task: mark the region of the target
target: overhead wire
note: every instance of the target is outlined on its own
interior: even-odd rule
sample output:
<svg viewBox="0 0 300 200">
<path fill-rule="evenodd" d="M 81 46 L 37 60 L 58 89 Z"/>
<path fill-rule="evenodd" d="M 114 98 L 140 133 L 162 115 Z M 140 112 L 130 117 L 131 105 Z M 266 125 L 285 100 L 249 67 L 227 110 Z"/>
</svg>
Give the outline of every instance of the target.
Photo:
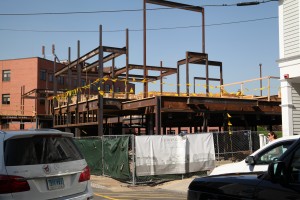
<svg viewBox="0 0 300 200">
<path fill-rule="evenodd" d="M 45 15 L 64 15 L 83 14 L 87 14 L 106 13 L 112 13 L 131 12 L 139 12 L 144 10 L 142 9 L 122 9 L 118 10 L 108 10 L 88 11 L 81 11 L 61 12 L 49 12 L 29 13 L 0 13 L 0 16 L 26 16 Z M 221 4 L 203 5 L 199 7 L 216 7 L 235 6 L 248 6 L 255 5 L 272 2 L 277 1 L 279 0 L 264 0 L 262 1 L 258 1 L 244 2 L 233 4 Z M 174 9 L 178 9 L 178 8 L 168 7 L 159 7 L 157 8 L 148 8 L 145 10 L 150 11 L 161 10 Z M 180 8 L 191 7 L 197 7 L 193 5 L 188 5 L 190 6 L 184 6 L 180 7 Z"/>
<path fill-rule="evenodd" d="M 45 30 L 25 29 L 12 29 L 0 28 L 0 31 L 4 31 L 23 32 L 35 32 L 54 33 L 95 33 L 100 31 L 96 30 L 98 31 L 94 30 Z M 244 23 L 260 21 L 273 19 L 277 19 L 279 17 L 275 16 L 270 17 L 260 18 L 254 19 L 244 20 L 228 22 L 217 23 L 211 24 L 207 24 L 205 25 L 206 27 L 217 26 L 235 24 Z M 188 26 L 184 26 L 168 27 L 151 28 L 147 28 L 146 30 L 151 31 L 168 30 L 179 29 L 198 28 L 203 27 L 200 25 L 192 25 Z M 111 33 L 116 32 L 124 32 L 125 30 L 105 30 L 102 32 L 107 32 Z M 139 32 L 143 31 L 143 29 L 131 29 L 130 32 Z"/>
</svg>

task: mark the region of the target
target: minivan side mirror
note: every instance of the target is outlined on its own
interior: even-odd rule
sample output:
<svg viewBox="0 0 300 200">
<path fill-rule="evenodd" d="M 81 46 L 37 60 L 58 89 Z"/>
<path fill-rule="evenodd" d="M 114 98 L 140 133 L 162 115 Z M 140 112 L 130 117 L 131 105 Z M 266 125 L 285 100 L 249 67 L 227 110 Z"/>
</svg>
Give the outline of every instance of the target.
<svg viewBox="0 0 300 200">
<path fill-rule="evenodd" d="M 277 161 L 270 163 L 268 169 L 268 174 L 273 182 L 278 182 L 282 184 L 287 184 L 287 178 L 286 167 L 285 162 L 280 161 Z"/>
<path fill-rule="evenodd" d="M 253 156 L 247 156 L 245 159 L 245 163 L 247 163 L 249 165 L 254 165 L 255 164 L 255 160 Z"/>
</svg>

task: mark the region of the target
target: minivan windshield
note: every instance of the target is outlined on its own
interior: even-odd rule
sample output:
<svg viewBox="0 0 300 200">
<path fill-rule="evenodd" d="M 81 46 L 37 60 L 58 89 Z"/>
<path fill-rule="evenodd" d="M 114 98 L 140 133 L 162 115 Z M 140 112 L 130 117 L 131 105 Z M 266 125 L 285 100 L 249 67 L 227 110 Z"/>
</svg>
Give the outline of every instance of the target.
<svg viewBox="0 0 300 200">
<path fill-rule="evenodd" d="M 4 157 L 6 166 L 32 165 L 39 164 L 44 164 L 64 162 L 78 160 L 83 159 L 83 156 L 77 148 L 72 137 L 65 137 L 49 135 L 40 135 L 42 136 L 37 136 L 25 138 L 10 139 L 4 142 Z"/>
</svg>

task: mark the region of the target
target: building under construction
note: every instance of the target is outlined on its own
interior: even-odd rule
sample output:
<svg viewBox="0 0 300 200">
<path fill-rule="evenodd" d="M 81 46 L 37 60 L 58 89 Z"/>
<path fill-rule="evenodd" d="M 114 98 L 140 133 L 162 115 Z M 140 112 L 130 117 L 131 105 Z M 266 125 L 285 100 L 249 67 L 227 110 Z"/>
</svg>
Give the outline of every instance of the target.
<svg viewBox="0 0 300 200">
<path fill-rule="evenodd" d="M 143 64 L 129 64 L 129 31 L 126 29 L 126 39 L 124 47 L 112 47 L 103 45 L 102 32 L 102 26 L 99 27 L 99 46 L 84 55 L 80 55 L 80 45 L 78 41 L 78 55 L 76 60 L 71 61 L 69 52 L 69 59 L 65 66 L 55 71 L 55 77 L 65 76 L 68 80 L 75 76 L 80 80 L 83 76 L 94 77 L 96 80 L 83 86 L 79 86 L 62 93 L 57 93 L 54 87 L 54 96 L 48 98 L 51 102 L 54 128 L 61 129 L 72 132 L 77 136 L 96 135 L 115 135 L 132 133 L 137 134 L 175 134 L 181 132 L 202 132 L 211 130 L 218 131 L 238 128 L 256 130 L 257 125 L 267 125 L 270 129 L 274 125 L 281 125 L 281 101 L 278 95 L 271 96 L 270 91 L 270 79 L 279 79 L 275 77 L 259 77 L 256 81 L 268 80 L 268 95 L 264 96 L 244 95 L 243 88 L 235 93 L 228 93 L 223 82 L 223 69 L 222 62 L 209 60 L 208 54 L 205 50 L 205 15 L 203 7 L 184 4 L 161 0 L 144 0 Z M 187 10 L 201 14 L 202 20 L 202 52 L 193 52 L 187 51 L 177 63 L 175 67 L 164 67 L 161 62 L 160 66 L 147 66 L 146 17 L 146 4 L 153 4 Z M 164 91 L 163 84 L 163 78 L 175 74 L 177 78 L 176 82 L 177 92 L 170 92 Z M 205 75 L 197 77 L 191 76 L 189 69 L 190 64 L 205 68 Z M 190 88 L 195 85 L 196 80 L 205 81 L 205 93 L 197 93 Z M 160 82 L 160 91 L 148 91 L 148 84 L 154 81 Z M 126 66 L 116 69 L 115 60 L 121 56 L 126 58 Z M 219 68 L 219 78 L 213 78 L 209 76 L 210 67 Z M 143 92 L 138 95 L 132 87 L 135 84 L 143 84 Z M 218 93 L 210 93 L 211 82 L 218 83 Z M 185 83 L 180 82 L 180 68 L 185 68 Z M 115 85 L 116 81 L 124 83 L 124 90 L 120 90 Z M 92 87 L 96 87 L 98 91 L 93 94 L 86 92 Z M 185 85 L 185 92 L 180 91 L 180 85 Z M 152 72 L 160 73 L 153 77 Z M 112 65 L 109 67 L 103 67 L 108 63 Z M 141 70 L 140 74 L 131 72 Z M 107 81 L 111 83 L 111 87 L 106 85 Z M 246 81 L 237 84 L 243 85 Z M 189 82 L 194 79 L 194 83 Z M 90 61 L 96 58 L 94 62 Z"/>
</svg>

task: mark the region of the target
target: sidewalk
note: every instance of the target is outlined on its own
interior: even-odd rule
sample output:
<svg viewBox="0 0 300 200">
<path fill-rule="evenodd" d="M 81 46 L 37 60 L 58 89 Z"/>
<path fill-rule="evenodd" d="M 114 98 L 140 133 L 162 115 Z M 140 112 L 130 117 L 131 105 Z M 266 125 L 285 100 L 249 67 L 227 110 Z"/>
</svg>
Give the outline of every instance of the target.
<svg viewBox="0 0 300 200">
<path fill-rule="evenodd" d="M 120 182 L 111 178 L 103 176 L 97 176 L 91 175 L 91 177 L 92 187 L 95 188 L 111 190 L 116 191 L 122 191 L 143 190 L 152 190 L 159 189 L 168 190 L 180 193 L 186 194 L 187 192 L 188 187 L 190 183 L 195 177 L 193 177 L 181 180 L 176 180 L 163 183 L 155 186 L 151 186 L 139 185 L 134 186 L 130 184 Z"/>
</svg>

